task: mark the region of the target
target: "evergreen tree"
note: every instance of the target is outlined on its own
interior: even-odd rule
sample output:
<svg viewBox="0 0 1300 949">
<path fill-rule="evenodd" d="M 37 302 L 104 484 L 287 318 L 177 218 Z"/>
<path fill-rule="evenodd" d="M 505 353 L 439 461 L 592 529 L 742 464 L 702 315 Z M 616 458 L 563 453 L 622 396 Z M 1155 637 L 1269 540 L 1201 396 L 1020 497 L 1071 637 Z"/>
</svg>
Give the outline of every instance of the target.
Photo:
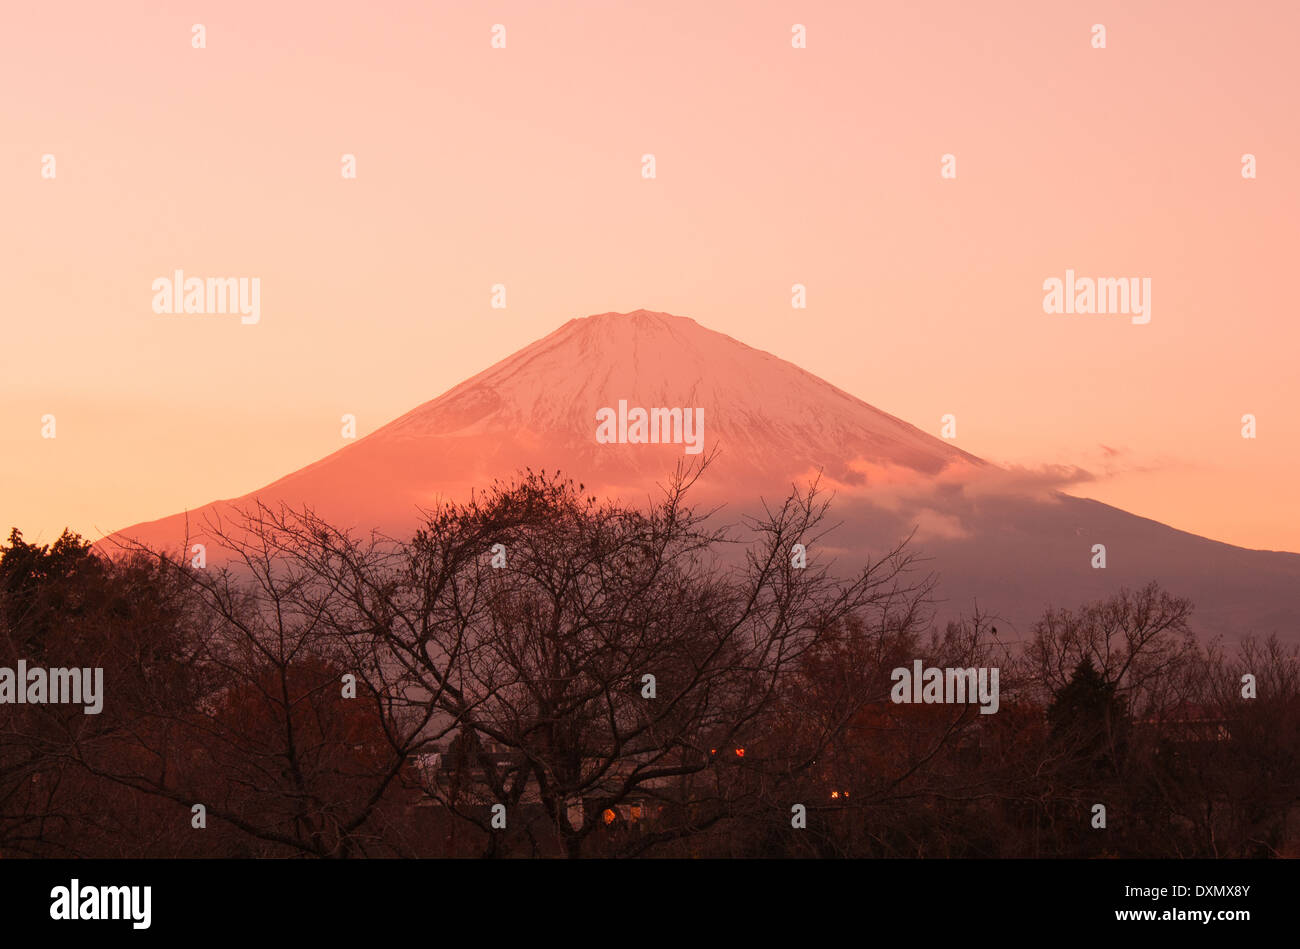
<svg viewBox="0 0 1300 949">
<path fill-rule="evenodd" d="M 1116 692 L 1115 684 L 1107 681 L 1096 668 L 1090 657 L 1086 657 L 1077 664 L 1068 683 L 1057 692 L 1047 712 L 1051 741 L 1065 751 L 1087 771 L 1117 766 L 1122 759 L 1129 724 L 1126 703 Z"/>
</svg>

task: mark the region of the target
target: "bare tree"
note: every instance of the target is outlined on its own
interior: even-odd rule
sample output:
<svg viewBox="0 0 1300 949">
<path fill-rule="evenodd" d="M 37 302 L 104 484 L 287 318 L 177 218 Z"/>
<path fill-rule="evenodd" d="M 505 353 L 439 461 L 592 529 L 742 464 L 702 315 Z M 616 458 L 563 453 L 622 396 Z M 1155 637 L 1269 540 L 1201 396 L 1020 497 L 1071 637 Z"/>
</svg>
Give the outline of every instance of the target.
<svg viewBox="0 0 1300 949">
<path fill-rule="evenodd" d="M 632 853 L 697 833 L 756 804 L 760 784 L 769 787 L 811 760 L 763 740 L 788 697 L 792 677 L 803 657 L 844 620 L 870 604 L 921 592 L 899 583 L 911 562 L 900 550 L 845 580 L 836 580 L 825 566 L 796 567 L 791 549 L 814 538 L 827 507 L 814 489 L 748 521 L 742 563 L 719 556 L 714 548 L 741 543 L 683 501 L 698 472 L 679 472 L 659 502 L 642 511 L 586 497 L 570 482 L 531 473 L 520 485 L 500 486 L 481 501 L 437 511 L 413 542 L 409 564 L 397 586 L 366 582 L 364 612 L 375 620 L 382 665 L 402 668 L 407 695 L 417 691 L 458 730 L 457 780 L 426 780 L 426 791 L 459 816 L 492 834 L 491 804 L 501 804 L 517 821 L 530 806 L 541 813 L 565 855 L 580 856 L 587 841 L 628 806 L 638 807 L 646 831 L 614 844 L 603 834 L 602 852 Z M 465 779 L 465 764 L 474 766 L 474 780 Z"/>
<path fill-rule="evenodd" d="M 191 653 L 185 687 L 151 696 L 129 723 L 88 743 L 74 743 L 71 752 L 88 771 L 143 793 L 181 805 L 175 819 L 190 823 L 190 808 L 202 804 L 206 818 L 229 833 L 238 853 L 342 857 L 371 853 L 403 853 L 400 813 L 382 831 L 377 827 L 416 745 L 427 738 L 423 733 L 432 709 L 411 720 L 410 707 L 382 686 L 374 657 L 356 650 L 348 637 L 374 638 L 368 620 L 352 611 L 345 580 L 363 568 L 373 576 L 393 557 L 392 545 L 377 537 L 364 546 L 310 514 L 257 506 L 207 525 L 208 534 L 234 556 L 220 568 L 198 569 L 159 554 L 158 561 L 186 586 L 190 599 L 185 626 Z"/>
<path fill-rule="evenodd" d="M 1124 589 L 1110 598 L 1087 605 L 1078 610 L 1049 608 L 1037 623 L 1026 655 L 1045 699 L 1065 688 L 1079 663 L 1090 659 L 1103 677 L 1127 703 L 1132 714 L 1142 716 L 1156 712 L 1169 696 L 1161 694 L 1160 685 L 1195 661 L 1200 652 L 1190 626 L 1191 600 L 1171 595 L 1153 582 L 1136 592 Z"/>
</svg>

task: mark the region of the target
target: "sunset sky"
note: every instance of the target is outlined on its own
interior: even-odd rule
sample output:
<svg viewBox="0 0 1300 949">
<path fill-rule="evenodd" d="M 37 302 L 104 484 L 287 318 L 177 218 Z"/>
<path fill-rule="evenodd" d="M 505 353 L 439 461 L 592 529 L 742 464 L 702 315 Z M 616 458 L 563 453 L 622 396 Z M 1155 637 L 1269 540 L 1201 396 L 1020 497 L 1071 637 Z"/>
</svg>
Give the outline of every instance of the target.
<svg viewBox="0 0 1300 949">
<path fill-rule="evenodd" d="M 957 447 L 1000 464 L 1077 466 L 1089 477 L 1069 489 L 1194 533 L 1246 546 L 1300 551 L 1300 339 L 1294 275 L 1300 203 L 1300 83 L 1295 82 L 1296 3 L 1094 2 L 1083 13 L 1044 3 L 659 2 L 642 9 L 608 2 L 330 3 L 296 6 L 226 0 L 220 3 L 9 4 L 0 20 L 0 380 L 0 520 L 46 542 L 67 525 L 88 537 L 252 490 L 342 447 L 340 415 L 353 412 L 363 435 L 579 315 L 644 308 L 676 313 L 781 357 L 938 436 L 942 414 L 957 415 Z M 179 268 L 192 275 L 261 278 L 261 318 L 155 315 L 151 282 Z M 1152 279 L 1152 319 L 1043 313 L 1043 280 L 1076 274 Z M 808 309 L 791 309 L 791 284 L 807 285 Z M 1241 438 L 1242 414 L 1258 417 L 1258 438 Z M 791 48 L 791 25 L 807 26 L 807 49 Z M 943 154 L 956 155 L 957 179 L 939 177 Z M 1256 155 L 1258 179 L 1242 178 L 1242 154 Z M 491 308 L 492 285 L 507 286 L 507 308 Z M 356 155 L 357 179 L 341 177 L 343 154 Z M 641 177 L 642 154 L 655 154 L 657 178 Z M 1106 49 L 1092 48 L 1092 24 L 1106 25 Z M 57 417 L 57 438 L 41 438 L 44 414 Z M 206 26 L 206 49 L 191 47 L 194 23 Z M 490 47 L 496 23 L 506 26 L 506 49 Z M 56 178 L 41 178 L 44 154 L 55 155 Z"/>
</svg>

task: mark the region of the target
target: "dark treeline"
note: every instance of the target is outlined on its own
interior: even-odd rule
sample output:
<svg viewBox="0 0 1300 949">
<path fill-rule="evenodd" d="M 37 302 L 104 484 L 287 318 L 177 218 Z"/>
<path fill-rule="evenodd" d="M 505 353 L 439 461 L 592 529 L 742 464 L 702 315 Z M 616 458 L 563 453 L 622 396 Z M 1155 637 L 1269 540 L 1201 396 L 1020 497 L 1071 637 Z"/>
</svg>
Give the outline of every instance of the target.
<svg viewBox="0 0 1300 949">
<path fill-rule="evenodd" d="M 847 574 L 820 555 L 828 504 L 814 488 L 726 531 L 686 502 L 693 476 L 681 476 L 646 510 L 595 500 L 569 481 L 533 473 L 467 503 L 437 508 L 406 542 L 340 531 L 307 512 L 248 510 L 238 523 L 208 525 L 211 565 L 197 566 L 190 555 L 134 549 L 103 556 L 69 533 L 50 546 L 28 544 L 15 529 L 0 552 L 0 666 L 103 670 L 102 710 L 0 699 L 0 857 L 718 856 L 737 857 L 1270 857 L 1300 853 L 1300 682 L 1295 649 L 1246 637 L 1231 654 L 1190 634 L 1191 603 L 1153 585 L 1079 608 L 1048 610 L 1024 643 L 1004 644 L 986 615 L 933 628 L 934 583 L 907 542 Z M 979 703 L 895 704 L 891 671 L 919 660 L 927 667 L 1000 670 L 997 712 L 982 715 Z"/>
</svg>

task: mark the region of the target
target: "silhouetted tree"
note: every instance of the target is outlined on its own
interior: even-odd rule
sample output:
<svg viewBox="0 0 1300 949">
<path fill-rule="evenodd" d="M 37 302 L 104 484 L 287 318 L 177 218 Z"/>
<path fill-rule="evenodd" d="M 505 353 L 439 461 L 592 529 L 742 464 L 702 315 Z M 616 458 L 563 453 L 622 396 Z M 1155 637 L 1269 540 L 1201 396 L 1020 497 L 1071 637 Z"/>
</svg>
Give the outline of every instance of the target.
<svg viewBox="0 0 1300 949">
<path fill-rule="evenodd" d="M 1115 694 L 1115 686 L 1103 678 L 1094 665 L 1091 657 L 1087 656 L 1079 661 L 1068 683 L 1057 692 L 1047 710 L 1051 741 L 1064 750 L 1084 773 L 1095 773 L 1099 768 L 1114 769 L 1122 760 L 1124 743 L 1128 724 L 1124 701 Z"/>
</svg>

